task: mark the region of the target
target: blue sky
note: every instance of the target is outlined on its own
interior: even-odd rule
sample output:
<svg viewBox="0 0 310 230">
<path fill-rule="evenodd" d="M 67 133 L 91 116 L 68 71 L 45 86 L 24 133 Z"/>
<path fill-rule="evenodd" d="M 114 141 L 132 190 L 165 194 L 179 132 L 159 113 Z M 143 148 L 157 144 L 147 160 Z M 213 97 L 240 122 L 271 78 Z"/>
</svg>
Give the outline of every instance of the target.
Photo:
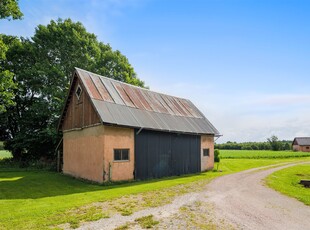
<svg viewBox="0 0 310 230">
<path fill-rule="evenodd" d="M 153 90 L 190 99 L 198 106 L 223 135 L 217 142 L 236 141 L 262 141 L 274 134 L 281 139 L 291 139 L 297 136 L 310 136 L 310 1 L 292 0 L 153 0 L 20 0 L 20 6 L 25 18 L 19 21 L 0 20 L 0 33 L 31 37 L 38 24 L 48 24 L 51 19 L 66 18 L 82 22 L 89 32 L 96 34 L 99 40 L 109 44 L 126 55 L 140 78 Z"/>
</svg>

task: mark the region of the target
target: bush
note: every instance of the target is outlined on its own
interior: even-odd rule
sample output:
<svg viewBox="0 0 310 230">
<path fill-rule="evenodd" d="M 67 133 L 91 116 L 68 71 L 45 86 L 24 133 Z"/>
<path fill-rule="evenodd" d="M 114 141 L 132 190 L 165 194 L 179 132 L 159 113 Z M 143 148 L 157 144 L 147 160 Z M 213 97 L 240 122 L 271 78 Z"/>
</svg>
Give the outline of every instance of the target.
<svg viewBox="0 0 310 230">
<path fill-rule="evenodd" d="M 0 142 L 0 150 L 4 150 L 4 146 L 3 142 Z"/>
<path fill-rule="evenodd" d="M 220 161 L 220 157 L 219 154 L 220 156 L 220 151 L 217 149 L 215 149 L 214 154 L 214 162 L 218 163 L 217 164 L 217 169 L 216 170 L 218 171 Z"/>
<path fill-rule="evenodd" d="M 215 162 L 219 163 L 220 161 L 220 156 L 219 158 L 220 152 L 218 149 L 215 149 L 214 154 L 214 162 Z"/>
</svg>

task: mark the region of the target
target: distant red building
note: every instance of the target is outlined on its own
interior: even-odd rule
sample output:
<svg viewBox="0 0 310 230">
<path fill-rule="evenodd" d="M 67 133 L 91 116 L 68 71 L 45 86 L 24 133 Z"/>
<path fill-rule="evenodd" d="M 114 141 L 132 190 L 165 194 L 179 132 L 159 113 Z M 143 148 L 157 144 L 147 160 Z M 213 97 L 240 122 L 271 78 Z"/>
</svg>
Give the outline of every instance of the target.
<svg viewBox="0 0 310 230">
<path fill-rule="evenodd" d="M 294 152 L 295 151 L 310 152 L 310 137 L 296 137 L 293 142 L 292 144 L 293 148 Z"/>
</svg>

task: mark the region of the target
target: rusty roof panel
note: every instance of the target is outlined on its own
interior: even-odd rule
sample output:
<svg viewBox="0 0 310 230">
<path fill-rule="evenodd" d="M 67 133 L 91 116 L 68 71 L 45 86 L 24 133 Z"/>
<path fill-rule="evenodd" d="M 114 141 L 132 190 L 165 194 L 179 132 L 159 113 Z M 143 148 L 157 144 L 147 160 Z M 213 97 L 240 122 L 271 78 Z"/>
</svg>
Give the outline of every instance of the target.
<svg viewBox="0 0 310 230">
<path fill-rule="evenodd" d="M 167 106 L 168 109 L 169 107 L 170 111 L 173 111 L 169 114 L 176 114 L 174 115 L 180 116 L 181 114 L 178 110 L 172 103 L 169 99 L 170 98 L 166 95 L 160 95 L 162 99 Z"/>
<path fill-rule="evenodd" d="M 186 107 L 186 109 L 190 111 L 190 112 L 193 116 L 194 117 L 202 118 L 204 116 L 201 116 L 201 114 L 198 110 L 197 112 L 197 108 L 194 106 L 193 108 L 193 104 L 189 101 L 185 99 L 183 99 L 182 101 L 181 99 L 181 103 Z"/>
<path fill-rule="evenodd" d="M 180 99 L 175 97 L 172 97 L 173 100 L 176 106 L 181 109 L 183 114 L 185 114 L 183 115 L 187 117 L 191 117 L 193 116 L 180 101 Z"/>
<path fill-rule="evenodd" d="M 184 107 L 180 105 L 176 100 L 177 99 L 171 96 L 169 97 L 168 98 L 176 109 L 179 111 L 182 116 L 191 116 L 191 114 L 189 114 L 186 110 L 181 107 Z"/>
<path fill-rule="evenodd" d="M 132 89 L 133 87 L 126 84 L 122 84 L 122 86 L 124 90 L 128 96 L 134 104 L 136 108 L 145 110 L 144 106 L 143 105 L 136 94 Z"/>
<path fill-rule="evenodd" d="M 166 95 L 166 99 L 172 104 L 169 106 L 172 106 L 174 110 L 178 111 L 178 113 L 182 116 L 186 116 L 186 114 L 180 106 L 175 102 L 173 97 L 167 96 Z"/>
<path fill-rule="evenodd" d="M 149 94 L 149 91 L 145 90 L 141 90 L 140 92 L 149 105 L 151 109 L 151 111 L 157 112 L 161 112 L 161 110 L 156 106 L 155 105 L 154 101 Z"/>
<path fill-rule="evenodd" d="M 115 82 L 116 81 L 112 82 L 112 83 L 117 91 L 118 93 L 121 97 L 127 106 L 134 107 L 135 107 L 135 106 L 131 99 L 130 99 L 120 83 L 119 82 Z"/>
<path fill-rule="evenodd" d="M 158 94 L 155 93 L 150 91 L 147 91 L 147 93 L 150 99 L 151 99 L 151 103 L 152 107 L 154 107 L 156 111 L 160 112 L 161 113 L 168 113 L 168 112 L 167 108 L 164 107 L 160 101 L 159 98 Z"/>
<path fill-rule="evenodd" d="M 99 99 L 103 99 L 102 98 L 92 80 L 88 75 L 87 72 L 79 72 L 80 77 L 83 83 L 91 98 Z"/>
<path fill-rule="evenodd" d="M 218 135 L 219 133 L 216 129 L 195 106 L 191 101 L 184 99 L 158 93 L 145 89 L 133 86 L 79 69 L 76 69 L 87 91 L 92 99 L 95 108 L 100 116 L 103 123 L 138 128 L 172 132 L 178 132 L 200 134 L 211 134 Z"/>
<path fill-rule="evenodd" d="M 196 115 L 195 117 L 201 118 L 205 118 L 204 114 L 189 100 L 186 100 L 186 104 L 187 103 L 189 107 L 193 109 L 193 112 L 194 110 Z"/>
<path fill-rule="evenodd" d="M 152 109 L 144 95 L 142 94 L 143 90 L 141 90 L 135 87 L 132 88 L 132 89 L 136 94 L 138 98 L 141 102 L 146 110 L 151 111 L 153 111 L 153 109 Z"/>
<path fill-rule="evenodd" d="M 168 114 L 175 115 L 176 115 L 174 111 L 170 107 L 163 98 L 165 96 L 167 96 L 162 94 L 156 93 L 155 92 L 155 97 L 160 103 L 168 112 Z"/>
<path fill-rule="evenodd" d="M 194 109 L 189 108 L 184 101 L 185 101 L 187 100 L 183 99 L 178 98 L 176 99 L 181 106 L 182 104 L 183 109 L 187 111 L 188 114 L 190 114 L 190 117 L 194 117 L 196 116 L 194 111 L 192 110 Z"/>
<path fill-rule="evenodd" d="M 99 92 L 99 93 L 104 101 L 113 102 L 114 102 L 114 101 L 107 90 L 103 83 L 101 81 L 99 76 L 94 74 L 90 74 L 89 72 L 89 75 L 97 88 Z"/>
<path fill-rule="evenodd" d="M 111 81 L 106 78 L 101 78 L 101 80 L 104 85 L 108 91 L 112 98 L 116 104 L 125 105 L 125 103 L 121 97 L 120 96 L 118 92 L 114 87 Z"/>
</svg>

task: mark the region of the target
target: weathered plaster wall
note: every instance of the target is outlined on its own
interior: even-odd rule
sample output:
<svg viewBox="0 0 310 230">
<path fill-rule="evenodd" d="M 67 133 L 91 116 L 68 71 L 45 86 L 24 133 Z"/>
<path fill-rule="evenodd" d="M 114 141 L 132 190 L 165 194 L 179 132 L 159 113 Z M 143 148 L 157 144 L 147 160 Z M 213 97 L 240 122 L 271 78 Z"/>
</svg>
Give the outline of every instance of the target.
<svg viewBox="0 0 310 230">
<path fill-rule="evenodd" d="M 310 152 L 310 146 L 305 146 L 293 145 L 293 150 L 298 151 L 306 152 Z"/>
<path fill-rule="evenodd" d="M 214 136 L 212 135 L 202 135 L 201 138 L 201 171 L 204 171 L 213 169 L 214 165 Z M 203 156 L 203 149 L 205 149 L 208 148 L 209 150 L 209 156 Z"/>
<path fill-rule="evenodd" d="M 306 152 L 310 152 L 310 146 L 301 146 L 301 151 Z"/>
<path fill-rule="evenodd" d="M 298 145 L 293 145 L 293 150 L 296 151 L 301 151 L 300 146 Z"/>
<path fill-rule="evenodd" d="M 91 127 L 79 130 L 64 132 L 63 135 L 63 147 L 64 151 L 63 158 L 63 173 L 72 175 L 72 176 L 86 179 L 98 182 L 103 182 L 103 164 L 104 140 L 103 136 L 104 132 L 104 126 L 100 125 L 99 126 Z"/>
<path fill-rule="evenodd" d="M 129 180 L 134 179 L 134 174 L 133 176 L 134 170 L 134 130 L 129 128 L 114 127 L 110 126 L 105 126 L 105 130 L 104 141 L 105 145 L 104 150 L 105 154 L 104 161 L 104 169 L 106 173 L 106 181 L 110 177 L 111 181 L 125 180 Z M 129 161 L 114 161 L 114 149 L 129 149 Z M 111 165 L 110 170 L 109 165 Z"/>
<path fill-rule="evenodd" d="M 63 168 L 63 172 L 72 176 L 87 179 L 101 183 L 110 179 L 115 181 L 122 180 L 129 180 L 134 179 L 134 130 L 129 128 L 124 128 L 99 125 L 100 126 L 91 127 L 79 130 L 64 132 L 64 150 L 63 159 L 64 163 Z M 114 149 L 129 149 L 129 161 L 114 161 Z"/>
<path fill-rule="evenodd" d="M 293 145 L 293 150 L 295 151 L 310 152 L 310 146 L 305 146 Z"/>
</svg>

